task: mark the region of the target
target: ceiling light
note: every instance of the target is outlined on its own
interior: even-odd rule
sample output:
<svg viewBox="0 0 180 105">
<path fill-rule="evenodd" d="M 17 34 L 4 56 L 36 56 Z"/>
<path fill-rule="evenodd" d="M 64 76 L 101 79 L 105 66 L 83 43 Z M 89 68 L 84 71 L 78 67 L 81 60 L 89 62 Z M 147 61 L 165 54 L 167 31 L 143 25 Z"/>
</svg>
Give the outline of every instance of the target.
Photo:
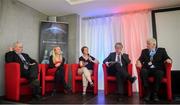
<svg viewBox="0 0 180 105">
<path fill-rule="evenodd" d="M 69 4 L 73 5 L 85 3 L 92 1 L 95 1 L 93 0 L 66 0 Z"/>
</svg>

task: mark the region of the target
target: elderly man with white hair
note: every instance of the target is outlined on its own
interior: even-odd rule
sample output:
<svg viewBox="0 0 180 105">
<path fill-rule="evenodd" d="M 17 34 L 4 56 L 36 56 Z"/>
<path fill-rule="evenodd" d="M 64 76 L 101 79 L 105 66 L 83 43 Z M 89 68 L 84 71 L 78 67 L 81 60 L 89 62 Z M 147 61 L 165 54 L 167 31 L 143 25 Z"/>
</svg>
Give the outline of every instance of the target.
<svg viewBox="0 0 180 105">
<path fill-rule="evenodd" d="M 5 62 L 8 63 L 15 62 L 20 64 L 20 67 L 21 77 L 27 78 L 29 81 L 33 90 L 32 89 L 33 95 L 36 99 L 40 99 L 42 97 L 38 94 L 40 94 L 40 83 L 38 79 L 38 63 L 33 59 L 29 57 L 29 55 L 22 52 L 23 50 L 23 44 L 20 42 L 18 41 L 14 43 L 13 48 L 9 49 L 11 50 L 5 54 Z"/>
<path fill-rule="evenodd" d="M 156 40 L 153 38 L 151 38 L 147 40 L 147 48 L 142 50 L 141 54 L 138 60 L 137 61 L 136 66 L 142 68 L 140 74 L 145 91 L 146 94 L 145 95 L 144 100 L 146 101 L 150 101 L 151 94 L 152 96 L 153 101 L 159 101 L 159 99 L 157 93 L 158 92 L 160 87 L 161 81 L 165 73 L 165 67 L 164 63 L 172 63 L 172 62 L 165 49 L 166 48 L 157 48 L 156 44 Z M 149 83 L 148 82 L 148 78 L 149 76 L 153 76 L 155 78 L 155 82 L 152 87 L 153 88 L 149 88 L 151 87 Z"/>
</svg>

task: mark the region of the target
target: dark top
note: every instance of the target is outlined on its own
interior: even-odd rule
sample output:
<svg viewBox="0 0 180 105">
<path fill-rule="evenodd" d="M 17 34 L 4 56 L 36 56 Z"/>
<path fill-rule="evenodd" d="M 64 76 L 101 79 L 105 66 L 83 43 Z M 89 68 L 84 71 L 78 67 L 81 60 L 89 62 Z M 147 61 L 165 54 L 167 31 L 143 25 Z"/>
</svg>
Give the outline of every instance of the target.
<svg viewBox="0 0 180 105">
<path fill-rule="evenodd" d="M 123 67 L 127 68 L 127 65 L 132 61 L 129 59 L 129 55 L 124 53 L 122 54 L 121 55 L 121 60 Z M 107 62 L 115 62 L 116 60 L 116 52 L 111 52 L 113 53 L 110 53 L 108 57 L 104 59 L 103 63 L 105 64 Z"/>
<path fill-rule="evenodd" d="M 81 61 L 85 62 L 83 63 L 87 65 L 84 66 L 89 70 L 93 70 L 94 63 L 89 60 L 89 57 L 86 61 L 82 55 L 79 59 L 79 63 Z M 94 60 L 96 59 L 90 55 L 91 59 Z"/>
<path fill-rule="evenodd" d="M 152 65 L 156 66 L 155 67 L 155 69 L 161 70 L 165 70 L 163 69 L 165 68 L 164 61 L 169 58 L 170 60 L 170 58 L 167 53 L 165 49 L 166 48 L 157 48 L 156 51 L 155 55 L 153 56 Z M 143 49 L 139 58 L 139 59 L 143 66 L 142 68 L 150 69 L 149 68 L 151 67 L 147 64 L 150 62 L 150 53 L 149 49 Z"/>
<path fill-rule="evenodd" d="M 49 59 L 49 64 L 48 68 L 56 68 L 54 63 L 53 60 L 53 56 L 51 55 Z M 63 56 L 62 62 L 60 66 L 57 68 L 64 68 L 64 66 L 65 58 Z"/>
<path fill-rule="evenodd" d="M 24 70 L 24 64 L 20 57 L 17 55 L 15 51 L 10 51 L 6 53 L 5 56 L 5 62 L 7 63 L 11 63 L 15 62 L 20 64 L 20 67 L 21 71 Z M 34 59 L 30 58 L 28 54 L 22 53 L 21 52 L 22 55 L 28 63 L 36 63 L 37 65 L 37 63 Z"/>
</svg>

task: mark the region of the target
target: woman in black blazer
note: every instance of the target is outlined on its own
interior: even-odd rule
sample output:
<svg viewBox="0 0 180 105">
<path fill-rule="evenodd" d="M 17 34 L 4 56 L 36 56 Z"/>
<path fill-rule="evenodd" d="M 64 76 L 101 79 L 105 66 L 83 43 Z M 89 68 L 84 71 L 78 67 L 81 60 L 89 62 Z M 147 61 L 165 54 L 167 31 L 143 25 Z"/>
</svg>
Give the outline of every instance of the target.
<svg viewBox="0 0 180 105">
<path fill-rule="evenodd" d="M 54 84 L 54 88 L 52 94 L 53 97 L 56 93 L 57 88 L 59 83 L 63 83 L 62 84 L 64 88 L 67 92 L 71 92 L 69 91 L 71 90 L 65 81 L 64 76 L 65 78 L 64 73 L 64 65 L 65 59 L 66 58 L 62 57 L 62 52 L 60 47 L 57 47 L 53 48 L 52 54 L 49 59 L 49 68 L 57 68 L 56 72 L 55 73 Z"/>
</svg>

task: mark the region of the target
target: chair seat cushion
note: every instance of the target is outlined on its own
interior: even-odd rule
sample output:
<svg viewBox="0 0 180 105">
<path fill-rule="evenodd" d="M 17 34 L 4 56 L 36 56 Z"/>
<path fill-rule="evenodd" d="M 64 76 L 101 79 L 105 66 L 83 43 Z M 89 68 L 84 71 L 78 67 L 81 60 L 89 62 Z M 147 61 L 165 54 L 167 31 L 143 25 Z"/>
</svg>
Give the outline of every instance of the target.
<svg viewBox="0 0 180 105">
<path fill-rule="evenodd" d="M 75 78 L 75 80 L 82 80 L 82 76 L 80 75 L 76 75 Z M 94 80 L 94 76 L 91 76 L 91 79 Z"/>
<path fill-rule="evenodd" d="M 26 84 L 30 82 L 25 78 L 21 77 L 20 80 L 21 85 L 22 84 Z"/>
<path fill-rule="evenodd" d="M 150 77 L 147 79 L 151 82 L 154 82 L 155 78 L 154 77 Z M 166 83 L 167 82 L 167 78 L 164 77 L 161 82 Z"/>
<path fill-rule="evenodd" d="M 107 80 L 114 81 L 116 81 L 116 77 L 114 76 L 107 76 Z"/>
<path fill-rule="evenodd" d="M 45 76 L 45 80 L 47 81 L 51 81 L 54 80 L 54 76 L 52 75 L 47 75 L 49 76 Z"/>
<path fill-rule="evenodd" d="M 48 69 L 46 73 L 46 75 L 50 75 L 54 76 L 57 69 L 55 68 L 51 68 L 53 69 Z"/>
</svg>

